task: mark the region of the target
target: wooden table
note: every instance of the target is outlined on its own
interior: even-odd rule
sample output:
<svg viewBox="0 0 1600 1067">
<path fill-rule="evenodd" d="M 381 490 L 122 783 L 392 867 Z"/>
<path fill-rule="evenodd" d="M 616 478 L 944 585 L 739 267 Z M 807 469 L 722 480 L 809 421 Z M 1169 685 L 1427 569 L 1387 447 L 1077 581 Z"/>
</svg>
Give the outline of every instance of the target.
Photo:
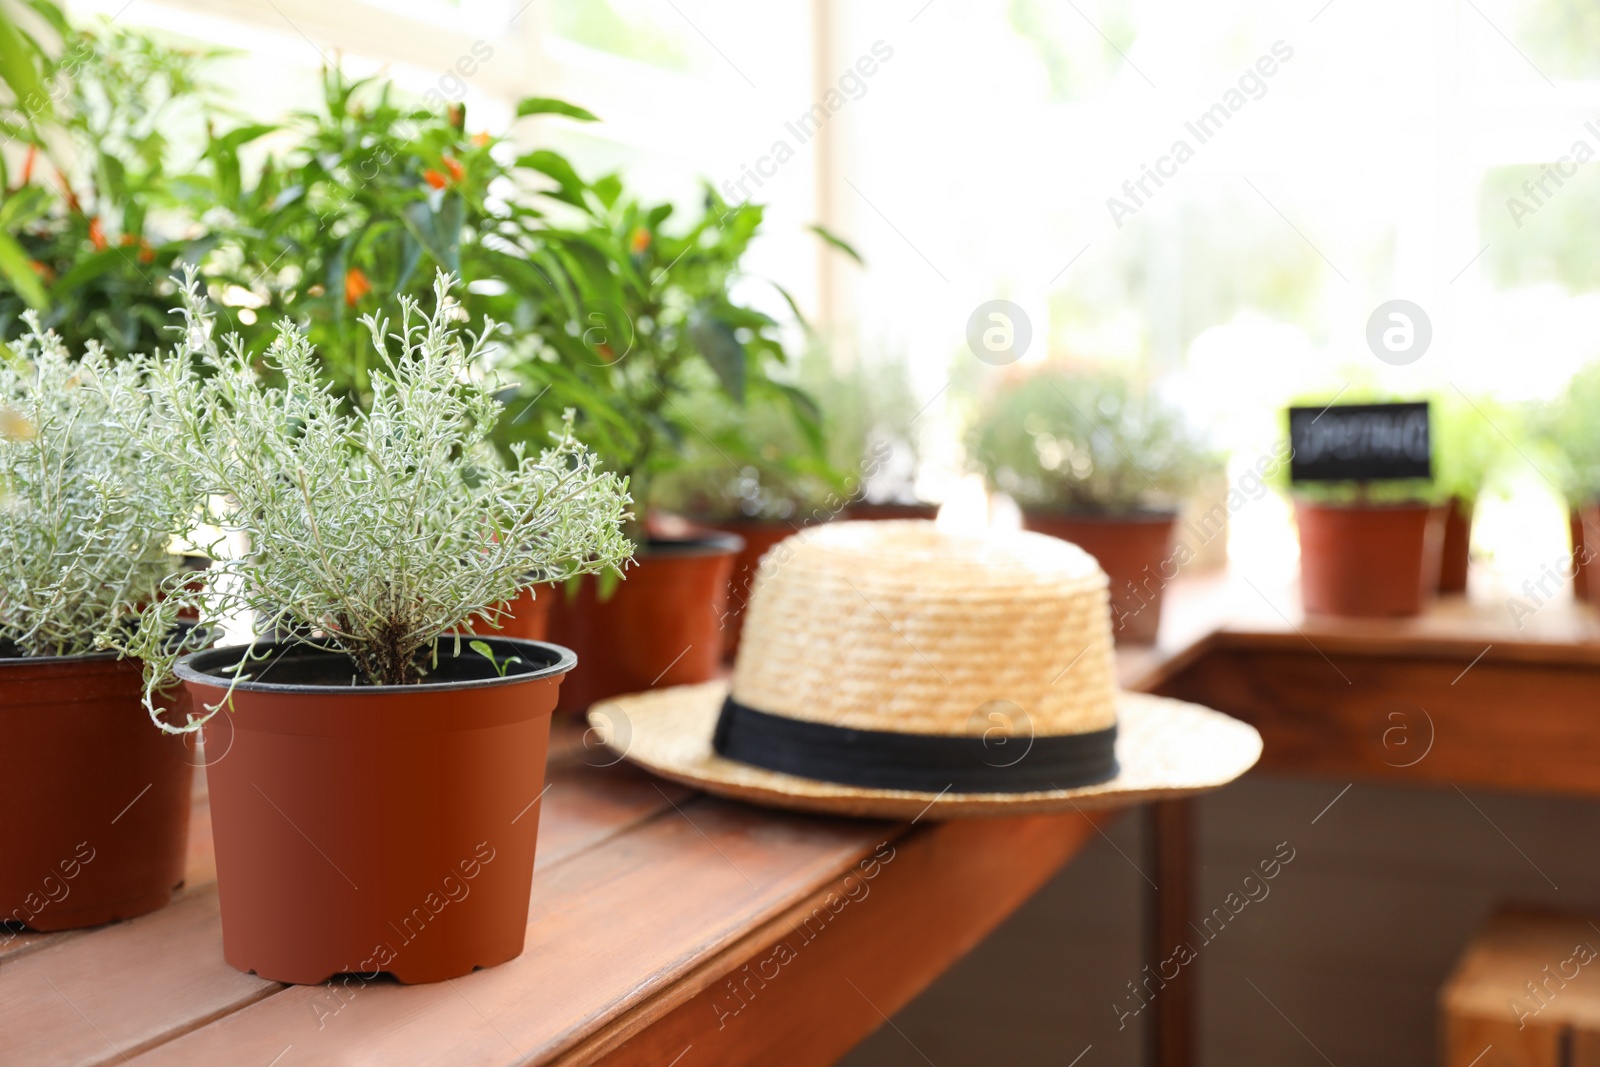
<svg viewBox="0 0 1600 1067">
<path fill-rule="evenodd" d="M 1165 637 L 1179 635 L 1169 656 L 1158 656 L 1140 679 L 1141 688 L 1215 707 L 1252 724 L 1263 734 L 1262 771 L 1328 778 L 1335 786 L 1363 779 L 1461 789 L 1493 789 L 1583 797 L 1600 797 L 1600 619 L 1592 608 L 1544 591 L 1542 606 L 1524 592 L 1514 606 L 1507 592 L 1440 599 L 1420 618 L 1396 620 L 1304 619 L 1293 591 L 1224 578 L 1177 585 Z M 1152 894 L 1150 960 L 1159 961 L 1190 936 L 1193 843 L 1189 802 L 1153 805 L 1151 853 L 1161 891 Z M 1197 971 L 1189 968 L 1158 997 L 1151 1062 L 1176 1067 L 1194 1062 L 1193 997 Z"/>
<path fill-rule="evenodd" d="M 126 923 L 63 935 L 22 935 L 0 948 L 0 1064 L 260 1065 L 331 1064 L 610 1064 L 831 1063 L 887 1019 L 1020 905 L 1115 816 L 1103 813 L 907 825 L 787 815 L 711 799 L 613 764 L 570 723 L 558 729 L 541 824 L 527 951 L 518 960 L 443 984 L 405 987 L 384 980 L 290 988 L 235 971 L 222 961 L 209 820 L 203 792 L 197 796 L 187 886 L 169 909 Z M 1124 684 L 1205 702 L 1253 722 L 1267 739 L 1263 765 L 1279 771 L 1596 795 L 1600 789 L 1600 734 L 1590 724 L 1600 695 L 1600 627 L 1585 609 L 1549 605 L 1517 632 L 1501 604 L 1446 603 L 1423 619 L 1399 623 L 1302 623 L 1288 599 L 1234 582 L 1201 579 L 1173 587 L 1162 647 L 1118 653 Z M 1152 959 L 1179 937 L 1192 901 L 1190 810 L 1183 801 L 1146 808 L 1153 827 Z M 1191 970 L 1156 1002 L 1153 1056 L 1164 1065 L 1188 1062 L 1193 1050 Z"/>
</svg>

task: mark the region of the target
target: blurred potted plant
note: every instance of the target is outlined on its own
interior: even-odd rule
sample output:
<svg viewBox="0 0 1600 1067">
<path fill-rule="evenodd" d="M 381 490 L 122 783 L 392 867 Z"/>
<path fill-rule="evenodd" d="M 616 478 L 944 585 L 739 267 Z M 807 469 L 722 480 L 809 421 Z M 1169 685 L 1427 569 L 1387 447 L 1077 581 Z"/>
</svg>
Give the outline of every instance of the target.
<svg viewBox="0 0 1600 1067">
<path fill-rule="evenodd" d="M 1188 547 L 1172 544 L 1178 504 L 1210 464 L 1208 452 L 1176 411 L 1127 374 L 1044 368 L 1010 376 L 981 406 L 969 436 L 968 451 L 991 485 L 1013 497 L 1022 509 L 1026 527 L 1076 543 L 1095 556 L 1109 577 L 1117 641 L 1153 642 L 1158 630 L 1163 590 L 1186 562 Z"/>
<path fill-rule="evenodd" d="M 514 958 L 523 949 L 538 817 L 519 819 L 541 792 L 550 714 L 573 655 L 551 644 L 455 632 L 536 581 L 553 582 L 623 564 L 629 548 L 619 529 L 628 501 L 623 485 L 568 436 L 536 456 L 517 450 L 506 467 L 488 441 L 501 409 L 483 369 L 484 337 L 463 339 L 444 276 L 435 283 L 430 314 L 404 299 L 396 333 L 371 318 L 370 406 L 352 410 L 323 378 L 306 335 L 285 325 L 263 358 L 282 386 L 264 386 L 251 353 L 234 337 L 218 348 L 209 311 L 189 275 L 182 341 L 171 356 L 140 362 L 155 403 L 143 445 L 205 492 L 212 513 L 193 516 L 246 536 L 250 551 L 219 560 L 196 584 L 173 580 L 120 645 L 144 660 L 150 695 L 174 669 L 194 699 L 191 728 L 228 713 L 233 737 L 227 757 L 209 768 L 225 956 L 232 965 L 280 982 L 319 982 L 340 971 L 389 972 L 403 983 L 439 980 Z M 178 661 L 161 635 L 185 608 L 207 621 L 254 612 L 263 631 L 291 637 L 193 653 Z"/>
<path fill-rule="evenodd" d="M 1515 434 L 1518 428 L 1513 413 L 1487 397 L 1467 398 L 1458 393 L 1449 393 L 1435 399 L 1437 435 L 1435 482 L 1438 496 L 1445 501 L 1441 548 L 1441 560 L 1437 590 L 1441 593 L 1464 593 L 1467 587 L 1473 519 L 1476 506 L 1491 473 L 1504 451 L 1506 439 L 1502 434 Z"/>
<path fill-rule="evenodd" d="M 1600 587 L 1600 506 L 1600 430 L 1594 414 L 1600 407 L 1600 363 L 1593 363 L 1577 371 L 1558 400 L 1534 407 L 1528 414 L 1532 438 L 1556 455 L 1551 466 L 1567 506 L 1570 546 L 1580 565 L 1575 567 L 1574 594 L 1579 601 L 1590 600 L 1594 590 Z"/>
<path fill-rule="evenodd" d="M 0 47 L 0 64 L 13 88 L 13 100 L 0 107 L 0 127 L 21 149 L 9 170 L 0 156 L 0 279 L 0 341 L 22 330 L 22 312 L 30 307 L 76 351 L 92 340 L 116 354 L 151 350 L 163 342 L 177 298 L 170 278 L 177 263 L 197 261 L 211 245 L 199 218 L 210 204 L 211 177 L 199 155 L 210 123 L 223 112 L 220 93 L 203 75 L 213 55 L 168 46 L 148 33 L 107 24 L 99 28 L 74 27 L 47 0 L 30 0 L 35 35 L 15 21 L 2 30 L 27 44 L 21 55 Z M 32 87 L 21 88 L 15 74 L 30 54 L 36 67 Z M 258 137 L 267 127 L 244 127 L 231 135 L 235 146 Z"/>
<path fill-rule="evenodd" d="M 657 474 L 654 491 L 658 508 L 687 517 L 696 524 L 738 536 L 744 544 L 734 562 L 722 627 L 724 657 L 731 658 L 737 650 L 742 612 L 761 558 L 776 544 L 810 523 L 830 520 L 846 505 L 848 476 L 828 463 L 821 428 L 828 414 L 814 411 L 806 400 L 776 392 L 769 381 L 750 382 L 753 392 L 740 404 L 712 381 L 686 392 L 679 405 L 685 420 L 699 432 L 686 440 L 681 464 Z"/>
<path fill-rule="evenodd" d="M 852 519 L 934 519 L 940 507 L 920 497 L 915 484 L 923 457 L 918 422 L 926 405 L 915 396 L 907 364 L 900 358 L 888 356 L 876 358 L 860 357 L 849 368 L 824 367 L 815 381 L 806 381 L 825 413 L 829 455 L 837 468 L 848 473 L 852 497 L 847 515 Z"/>
<path fill-rule="evenodd" d="M 671 204 L 648 205 L 624 196 L 616 175 L 583 184 L 574 174 L 562 191 L 584 212 L 579 223 L 545 230 L 540 237 L 555 249 L 577 290 L 580 313 L 569 322 L 547 317 L 536 324 L 542 346 L 517 366 L 528 396 L 542 395 L 578 409 L 577 436 L 598 454 L 604 467 L 626 477 L 637 507 L 630 533 L 640 548 L 624 582 L 586 580 L 553 603 L 551 634 L 579 651 L 580 665 L 563 692 L 564 706 L 578 708 L 618 692 L 703 681 L 713 678 L 722 660 L 722 624 L 732 566 L 742 545 L 739 537 L 671 523 L 662 513 L 663 477 L 692 461 L 689 443 L 704 434 L 689 409 L 709 383 L 737 407 L 753 397 L 804 425 L 813 418 L 809 397 L 773 374 L 787 359 L 776 320 L 730 296 L 746 250 L 761 223 L 764 209 L 754 204 L 729 205 L 707 187 L 701 213 L 676 233 L 667 226 L 675 210 Z M 536 422 L 508 423 L 511 431 L 533 432 Z"/>
<path fill-rule="evenodd" d="M 1293 484 L 1292 493 L 1301 550 L 1302 606 L 1307 613 L 1354 617 L 1415 616 L 1438 585 L 1447 497 L 1436 479 L 1409 479 Z M 1395 399 L 1373 389 L 1347 388 L 1334 395 L 1304 397 L 1294 406 L 1317 407 L 1333 404 L 1381 403 Z M 1440 471 L 1435 447 L 1434 473 Z"/>
<path fill-rule="evenodd" d="M 11 357 L 0 359 L 0 724 L 11 759 L 0 781 L 0 811 L 6 812 L 6 843 L 0 851 L 0 920 L 50 932 L 129 918 L 164 906 L 184 877 L 192 765 L 182 739 L 159 732 L 140 713 L 140 666 L 100 647 L 136 622 L 181 563 L 166 547 L 191 508 L 182 480 L 170 466 L 148 455 L 118 424 L 142 424 L 151 410 L 135 365 L 115 362 L 93 345 L 75 361 L 57 334 L 43 332 L 37 313 L 29 311 Z M 178 693 L 155 700 L 157 714 L 185 716 L 188 699 Z M 175 616 L 150 631 L 153 644 L 170 640 Z"/>
</svg>

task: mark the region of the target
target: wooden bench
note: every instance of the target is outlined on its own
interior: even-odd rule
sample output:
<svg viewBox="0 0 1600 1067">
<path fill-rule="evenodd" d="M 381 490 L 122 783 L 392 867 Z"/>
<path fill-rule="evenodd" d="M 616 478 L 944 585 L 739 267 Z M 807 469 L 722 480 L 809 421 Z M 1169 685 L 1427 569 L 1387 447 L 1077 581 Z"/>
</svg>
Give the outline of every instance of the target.
<svg viewBox="0 0 1600 1067">
<path fill-rule="evenodd" d="M 1491 916 L 1465 949 L 1440 994 L 1441 1062 L 1448 1067 L 1600 1067 L 1600 924 L 1585 916 L 1510 906 Z"/>
</svg>

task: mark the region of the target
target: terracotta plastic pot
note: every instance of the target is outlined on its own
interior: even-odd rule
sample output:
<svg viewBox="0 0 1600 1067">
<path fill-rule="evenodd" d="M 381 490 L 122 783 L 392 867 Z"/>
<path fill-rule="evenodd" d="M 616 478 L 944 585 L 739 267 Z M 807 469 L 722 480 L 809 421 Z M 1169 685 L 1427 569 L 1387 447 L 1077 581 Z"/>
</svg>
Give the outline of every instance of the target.
<svg viewBox="0 0 1600 1067">
<path fill-rule="evenodd" d="M 1569 542 L 1574 558 L 1573 590 L 1575 599 L 1580 602 L 1588 602 L 1589 596 L 1591 570 L 1600 568 L 1600 537 L 1590 537 L 1586 532 L 1583 512 L 1579 509 L 1571 509 L 1569 513 Z M 1581 562 L 1586 550 L 1595 554 L 1586 565 Z"/>
<path fill-rule="evenodd" d="M 1320 504 L 1298 499 L 1295 506 L 1301 549 L 1301 585 L 1304 611 L 1310 613 L 1355 617 L 1388 617 L 1420 614 L 1429 591 L 1437 587 L 1445 508 L 1419 503 L 1352 505 Z"/>
<path fill-rule="evenodd" d="M 680 539 L 650 539 L 635 555 L 635 562 L 607 600 L 599 598 L 596 578 L 584 578 L 576 594 L 552 597 L 550 628 L 552 638 L 573 649 L 579 662 L 562 688 L 560 709 L 580 712 L 598 700 L 628 692 L 712 680 L 720 670 L 730 574 L 743 542 L 734 535 L 707 533 L 702 536 Z"/>
<path fill-rule="evenodd" d="M 438 981 L 511 960 L 523 951 L 550 721 L 562 677 L 575 663 L 571 652 L 553 645 L 486 636 L 497 659 L 520 657 L 506 677 L 476 652 L 441 641 L 439 665 L 424 685 L 351 686 L 353 667 L 346 657 L 293 645 L 264 646 L 268 663 L 232 692 L 232 744 L 208 769 L 225 959 L 234 967 L 274 981 L 313 984 L 345 971 L 370 979 L 382 970 L 404 983 Z M 233 647 L 197 653 L 180 661 L 177 672 L 197 703 L 215 704 L 224 697 L 229 681 L 220 675 L 241 653 Z"/>
<path fill-rule="evenodd" d="M 498 628 L 484 620 L 477 620 L 474 628 L 480 632 L 533 641 L 544 641 L 548 637 L 551 605 L 563 592 L 558 586 L 540 585 L 523 590 L 517 598 L 504 605 L 505 613 L 497 619 Z"/>
<path fill-rule="evenodd" d="M 705 523 L 708 527 L 737 536 L 743 541 L 743 547 L 734 559 L 729 585 L 729 594 L 723 622 L 723 658 L 730 661 L 736 654 L 742 629 L 742 613 L 749 599 L 760 561 L 772 547 L 797 531 L 798 527 L 788 522 L 759 520 L 725 520 Z"/>
<path fill-rule="evenodd" d="M 1440 568 L 1437 589 L 1439 593 L 1463 593 L 1467 590 L 1473 513 L 1472 504 L 1453 497 L 1444 510 Z"/>
<path fill-rule="evenodd" d="M 5 826 L 0 845 L 0 918 L 39 931 L 57 931 L 134 917 L 165 906 L 184 877 L 193 765 L 183 737 L 163 733 L 151 722 L 142 703 L 142 674 L 138 663 L 106 653 L 73 657 L 0 657 L 0 735 L 5 738 L 6 768 L 0 775 L 0 808 Z M 174 721 L 184 721 L 188 698 L 174 698 Z"/>
<path fill-rule="evenodd" d="M 1173 553 L 1176 512 L 1142 512 L 1109 515 L 1028 513 L 1024 517 L 1025 528 L 1073 542 L 1095 557 L 1108 577 L 1115 639 L 1118 643 L 1147 644 L 1155 642 L 1159 628 L 1161 605 L 1165 586 L 1176 577 L 1182 563 Z"/>
<path fill-rule="evenodd" d="M 932 520 L 937 518 L 940 506 L 935 504 L 919 503 L 873 503 L 862 501 L 849 505 L 847 516 L 850 520 L 873 521 L 904 519 L 919 519 Z"/>
</svg>

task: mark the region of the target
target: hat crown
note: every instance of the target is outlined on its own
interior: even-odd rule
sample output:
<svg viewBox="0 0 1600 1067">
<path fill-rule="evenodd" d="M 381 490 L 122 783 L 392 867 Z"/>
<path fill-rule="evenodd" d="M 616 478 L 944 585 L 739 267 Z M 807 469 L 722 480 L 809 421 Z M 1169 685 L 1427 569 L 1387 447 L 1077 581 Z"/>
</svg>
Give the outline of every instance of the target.
<svg viewBox="0 0 1600 1067">
<path fill-rule="evenodd" d="M 944 735 L 991 734 L 1043 736 L 1101 731 L 1116 722 L 1117 693 L 1106 577 L 1092 557 L 1075 545 L 1041 534 L 1020 531 L 977 534 L 947 532 L 928 520 L 832 523 L 810 528 L 775 545 L 762 560 L 748 604 L 732 684 L 734 701 L 772 714 L 867 730 Z"/>
</svg>

